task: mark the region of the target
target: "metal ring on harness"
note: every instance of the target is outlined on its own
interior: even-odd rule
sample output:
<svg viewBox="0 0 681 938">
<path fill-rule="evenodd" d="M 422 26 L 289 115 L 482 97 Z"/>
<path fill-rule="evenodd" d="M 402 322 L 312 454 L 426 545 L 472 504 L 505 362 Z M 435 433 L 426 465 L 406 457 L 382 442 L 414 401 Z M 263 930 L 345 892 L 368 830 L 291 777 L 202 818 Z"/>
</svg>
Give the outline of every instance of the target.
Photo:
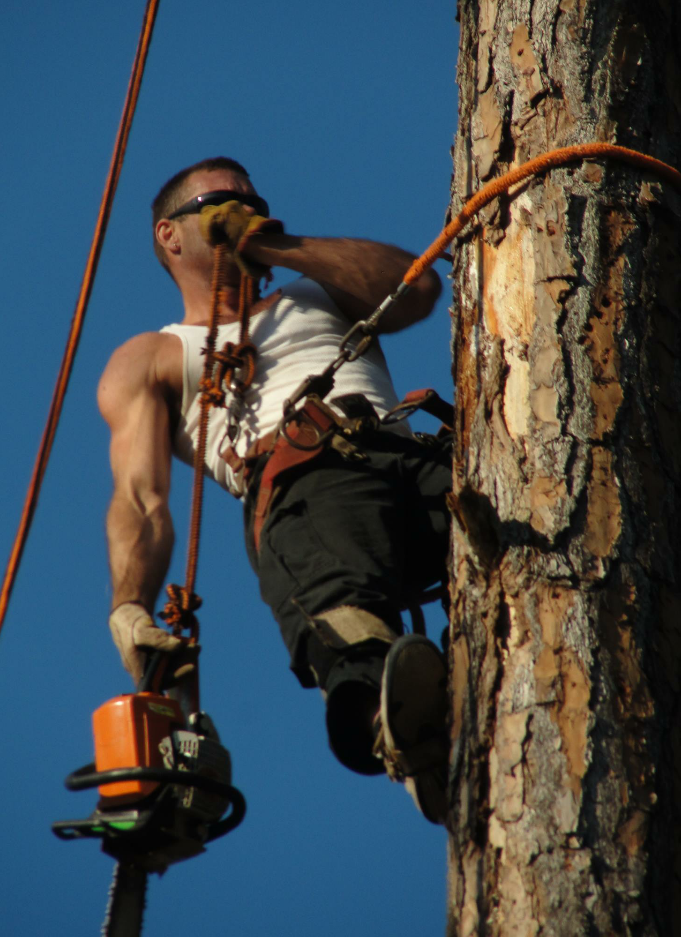
<svg viewBox="0 0 681 938">
<path fill-rule="evenodd" d="M 296 449 L 304 451 L 312 451 L 317 449 L 324 445 L 334 434 L 336 428 L 333 426 L 322 432 L 311 424 L 306 424 L 312 428 L 317 435 L 317 440 L 309 445 L 302 443 L 290 436 L 288 432 L 288 426 L 295 418 L 299 412 L 295 411 L 290 417 L 284 417 L 281 424 L 281 431 L 282 435 L 289 445 Z"/>
<path fill-rule="evenodd" d="M 397 423 L 412 416 L 417 410 L 421 409 L 421 402 L 415 402 L 407 404 L 403 403 L 394 408 L 380 419 L 380 424 L 387 426 Z"/>
</svg>

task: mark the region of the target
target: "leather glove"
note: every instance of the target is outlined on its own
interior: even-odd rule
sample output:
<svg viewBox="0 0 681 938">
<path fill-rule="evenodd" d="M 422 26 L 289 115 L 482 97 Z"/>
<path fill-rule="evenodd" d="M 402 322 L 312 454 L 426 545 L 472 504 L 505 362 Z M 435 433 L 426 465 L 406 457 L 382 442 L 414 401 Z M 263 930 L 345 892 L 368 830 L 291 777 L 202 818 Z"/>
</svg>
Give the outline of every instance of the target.
<svg viewBox="0 0 681 938">
<path fill-rule="evenodd" d="M 151 651 L 160 651 L 172 654 L 180 649 L 185 643 L 182 638 L 174 636 L 158 627 L 144 607 L 137 603 L 125 602 L 116 608 L 109 617 L 109 624 L 114 642 L 120 653 L 123 664 L 137 686 L 143 675 L 147 653 Z"/>
<path fill-rule="evenodd" d="M 199 218 L 200 229 L 204 239 L 214 246 L 220 243 L 226 243 L 233 259 L 243 273 L 257 280 L 270 274 L 270 267 L 242 256 L 251 238 L 264 232 L 281 234 L 285 230 L 281 221 L 249 213 L 243 204 L 234 199 L 219 206 L 205 206 L 201 211 Z"/>
</svg>

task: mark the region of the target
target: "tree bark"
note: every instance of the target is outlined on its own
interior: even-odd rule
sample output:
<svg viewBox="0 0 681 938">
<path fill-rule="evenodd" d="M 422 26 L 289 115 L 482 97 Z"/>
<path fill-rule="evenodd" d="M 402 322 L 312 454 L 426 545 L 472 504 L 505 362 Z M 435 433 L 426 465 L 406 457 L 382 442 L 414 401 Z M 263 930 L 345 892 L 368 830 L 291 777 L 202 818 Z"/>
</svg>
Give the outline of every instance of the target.
<svg viewBox="0 0 681 938">
<path fill-rule="evenodd" d="M 681 674 L 681 320 L 678 309 L 681 268 L 681 198 L 666 182 L 622 164 L 589 162 L 550 172 L 497 201 L 455 248 L 454 350 L 457 394 L 453 510 L 451 659 L 453 704 L 450 841 L 450 933 L 458 935 L 678 935 L 681 923 L 681 746 L 678 732 Z M 459 60 L 460 120 L 455 149 L 453 211 L 486 180 L 552 148 L 597 140 L 635 148 L 678 166 L 681 136 L 681 8 L 676 0 L 459 0 L 461 43 Z"/>
</svg>

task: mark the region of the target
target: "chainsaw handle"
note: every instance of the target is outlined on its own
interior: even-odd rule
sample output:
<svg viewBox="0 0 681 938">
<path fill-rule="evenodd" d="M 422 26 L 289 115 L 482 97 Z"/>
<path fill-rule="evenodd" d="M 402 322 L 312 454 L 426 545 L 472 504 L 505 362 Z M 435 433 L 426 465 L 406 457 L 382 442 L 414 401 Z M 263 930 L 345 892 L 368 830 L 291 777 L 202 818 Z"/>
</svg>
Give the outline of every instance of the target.
<svg viewBox="0 0 681 938">
<path fill-rule="evenodd" d="M 146 655 L 145 669 L 137 687 L 137 693 L 148 692 L 155 692 L 160 693 L 160 687 L 166 667 L 168 655 L 160 651 L 155 651 Z"/>
<path fill-rule="evenodd" d="M 78 791 L 111 783 L 131 780 L 140 781 L 154 781 L 186 787 L 194 787 L 226 798 L 232 801 L 235 793 L 242 798 L 241 793 L 236 789 L 209 776 L 190 771 L 147 766 L 134 766 L 127 768 L 118 768 L 97 772 L 93 762 L 67 775 L 64 785 L 71 791 Z"/>
</svg>

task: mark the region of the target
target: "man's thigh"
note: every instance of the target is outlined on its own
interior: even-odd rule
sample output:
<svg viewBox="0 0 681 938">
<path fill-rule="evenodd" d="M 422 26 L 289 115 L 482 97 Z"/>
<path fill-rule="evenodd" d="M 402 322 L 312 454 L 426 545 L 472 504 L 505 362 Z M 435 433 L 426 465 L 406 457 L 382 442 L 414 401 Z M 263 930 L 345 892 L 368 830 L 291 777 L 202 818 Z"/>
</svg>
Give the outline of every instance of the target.
<svg viewBox="0 0 681 938">
<path fill-rule="evenodd" d="M 386 603 L 395 608 L 389 611 L 390 619 L 398 612 L 405 557 L 405 520 L 400 506 L 404 505 L 403 481 L 383 455 L 355 463 L 346 462 L 332 450 L 287 484 L 282 478 L 282 492 L 262 532 L 258 568 L 264 598 L 276 611 L 293 599 L 311 616 L 339 605 L 353 605 L 384 614 Z"/>
<path fill-rule="evenodd" d="M 447 455 L 393 434 L 382 433 L 363 449 L 365 457 L 362 461 L 347 461 L 334 451 L 327 452 L 303 471 L 281 478 L 281 490 L 261 536 L 260 554 L 256 557 L 250 540 L 249 553 L 259 576 L 263 599 L 271 606 L 295 664 L 311 617 L 340 606 L 354 606 L 375 614 L 398 633 L 402 631 L 400 609 L 420 590 L 443 577 L 449 536 L 444 497 L 452 482 Z"/>
</svg>

